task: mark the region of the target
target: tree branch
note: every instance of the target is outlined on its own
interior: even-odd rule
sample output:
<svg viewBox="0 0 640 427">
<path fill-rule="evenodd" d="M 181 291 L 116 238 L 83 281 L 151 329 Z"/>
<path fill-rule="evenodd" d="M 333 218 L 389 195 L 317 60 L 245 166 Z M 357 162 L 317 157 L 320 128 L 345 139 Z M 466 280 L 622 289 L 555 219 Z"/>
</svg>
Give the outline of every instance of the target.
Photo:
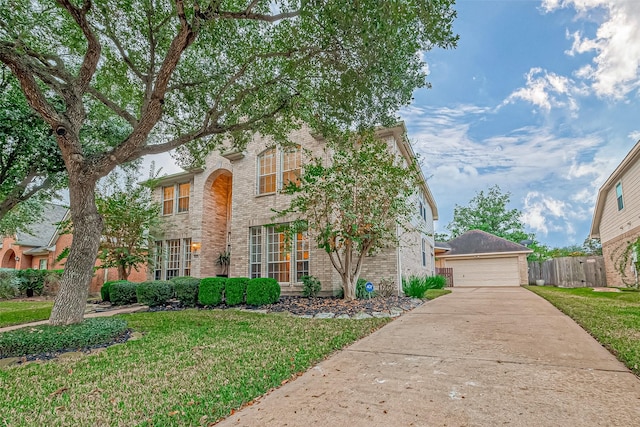
<svg viewBox="0 0 640 427">
<path fill-rule="evenodd" d="M 138 122 L 137 118 L 133 115 L 112 101 L 108 98 L 102 93 L 92 87 L 88 87 L 88 93 L 92 95 L 96 99 L 101 102 L 119 116 L 126 120 L 133 127 L 137 126 Z"/>
</svg>

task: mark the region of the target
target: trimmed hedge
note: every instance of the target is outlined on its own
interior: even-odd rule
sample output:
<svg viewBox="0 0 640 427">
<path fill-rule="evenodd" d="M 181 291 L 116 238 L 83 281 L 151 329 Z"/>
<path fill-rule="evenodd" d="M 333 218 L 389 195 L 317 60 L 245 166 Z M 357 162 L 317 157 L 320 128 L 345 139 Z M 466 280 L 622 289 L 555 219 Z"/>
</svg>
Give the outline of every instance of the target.
<svg viewBox="0 0 640 427">
<path fill-rule="evenodd" d="M 187 276 L 183 277 L 175 277 L 170 280 L 173 284 L 175 296 L 184 307 L 192 307 L 196 305 L 198 301 L 198 296 L 200 281 L 200 279 L 192 277 Z"/>
<path fill-rule="evenodd" d="M 279 300 L 281 290 L 279 284 L 275 279 L 269 278 L 254 278 L 249 281 L 247 285 L 246 298 L 246 303 L 249 305 L 258 306 L 275 303 Z"/>
<path fill-rule="evenodd" d="M 142 304 L 152 307 L 162 305 L 172 298 L 174 293 L 173 288 L 173 284 L 169 281 L 146 281 L 138 284 L 137 283 L 136 290 L 137 301 Z"/>
<path fill-rule="evenodd" d="M 94 347 L 112 342 L 123 335 L 127 329 L 127 322 L 121 318 L 106 317 L 102 318 L 89 318 L 78 324 L 63 326 L 57 326 L 43 325 L 10 331 L 0 334 L 0 358 L 15 357 L 61 351 L 70 351 Z"/>
<path fill-rule="evenodd" d="M 103 302 L 110 302 L 110 291 L 111 285 L 119 281 L 106 281 L 102 286 L 100 290 L 101 297 Z"/>
<path fill-rule="evenodd" d="M 109 294 L 112 305 L 123 305 L 132 304 L 137 302 L 137 298 L 136 291 L 137 284 L 127 281 L 117 281 L 112 283 L 109 290 Z"/>
<path fill-rule="evenodd" d="M 223 300 L 223 295 L 225 286 L 226 278 L 218 277 L 212 277 L 210 278 L 205 278 L 200 281 L 198 296 L 199 303 L 206 306 L 215 306 L 221 304 Z"/>
<path fill-rule="evenodd" d="M 227 278 L 225 285 L 225 301 L 227 306 L 233 306 L 245 303 L 245 296 L 248 283 L 250 279 L 245 277 L 239 277 L 237 278 Z"/>
</svg>

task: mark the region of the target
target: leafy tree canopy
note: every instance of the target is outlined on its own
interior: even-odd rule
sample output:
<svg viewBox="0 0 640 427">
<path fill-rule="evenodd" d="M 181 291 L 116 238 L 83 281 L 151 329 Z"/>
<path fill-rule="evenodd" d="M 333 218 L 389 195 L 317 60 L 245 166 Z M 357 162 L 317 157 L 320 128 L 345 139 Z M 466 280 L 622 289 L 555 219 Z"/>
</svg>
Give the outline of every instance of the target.
<svg viewBox="0 0 640 427">
<path fill-rule="evenodd" d="M 524 225 L 521 220 L 521 212 L 517 209 L 508 209 L 507 205 L 510 203 L 510 192 L 504 193 L 497 184 L 488 189 L 486 193 L 482 190 L 476 193 L 467 206 L 455 205 L 453 219 L 447 226 L 453 239 L 468 231 L 476 229 L 487 232 L 511 241 L 518 243 L 531 238 L 524 230 Z"/>
<path fill-rule="evenodd" d="M 42 211 L 42 202 L 50 200 L 65 183 L 66 179 L 64 164 L 55 140 L 51 135 L 51 128 L 29 106 L 16 78 L 4 66 L 0 66 L 0 234 L 13 234 L 19 229 L 28 232 L 28 224 L 38 220 Z"/>
</svg>

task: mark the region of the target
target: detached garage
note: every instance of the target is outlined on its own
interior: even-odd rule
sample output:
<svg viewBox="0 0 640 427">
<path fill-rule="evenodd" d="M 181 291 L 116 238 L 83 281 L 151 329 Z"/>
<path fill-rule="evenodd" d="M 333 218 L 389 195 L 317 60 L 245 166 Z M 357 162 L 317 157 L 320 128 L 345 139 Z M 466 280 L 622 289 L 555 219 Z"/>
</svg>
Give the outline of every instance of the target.
<svg viewBox="0 0 640 427">
<path fill-rule="evenodd" d="M 504 286 L 519 286 L 528 284 L 527 264 L 526 256 L 533 251 L 527 247 L 479 230 L 472 230 L 448 242 L 448 245 L 451 249 L 442 254 L 437 255 L 440 266 L 453 269 L 453 287 Z"/>
</svg>

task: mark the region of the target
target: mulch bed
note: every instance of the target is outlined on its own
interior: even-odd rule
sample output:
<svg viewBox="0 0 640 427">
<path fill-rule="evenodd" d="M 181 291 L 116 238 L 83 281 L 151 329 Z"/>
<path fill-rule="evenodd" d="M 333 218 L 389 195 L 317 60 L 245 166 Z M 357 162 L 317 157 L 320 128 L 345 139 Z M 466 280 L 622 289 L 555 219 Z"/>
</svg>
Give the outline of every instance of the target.
<svg viewBox="0 0 640 427">
<path fill-rule="evenodd" d="M 288 312 L 295 315 L 315 315 L 319 313 L 333 313 L 337 316 L 346 314 L 352 316 L 358 313 L 363 312 L 370 314 L 374 312 L 389 313 L 392 308 L 400 308 L 406 311 L 416 307 L 422 303 L 420 300 L 416 300 L 409 297 L 401 297 L 395 296 L 387 298 L 377 297 L 369 299 L 352 300 L 350 301 L 333 297 L 317 298 L 289 297 L 285 296 L 280 298 L 279 302 L 261 307 L 269 312 Z"/>
</svg>

